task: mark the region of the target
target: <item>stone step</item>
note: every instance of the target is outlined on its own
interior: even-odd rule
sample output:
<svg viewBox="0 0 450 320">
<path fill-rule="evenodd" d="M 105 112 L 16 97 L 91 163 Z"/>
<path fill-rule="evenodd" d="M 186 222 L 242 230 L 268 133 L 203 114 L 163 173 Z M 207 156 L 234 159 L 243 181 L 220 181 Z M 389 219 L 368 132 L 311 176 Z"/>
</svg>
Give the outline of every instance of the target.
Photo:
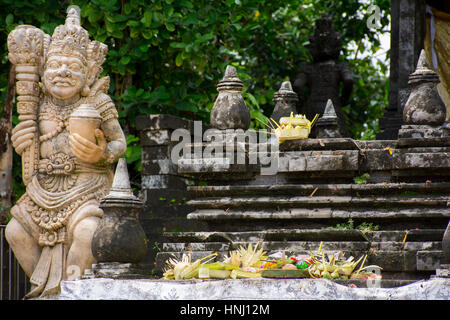
<svg viewBox="0 0 450 320">
<path fill-rule="evenodd" d="M 323 243 L 323 249 L 327 252 L 339 252 L 337 251 L 350 252 L 370 251 L 378 253 L 382 251 L 396 251 L 400 252 L 404 251 L 427 252 L 432 251 L 441 252 L 441 242 L 378 242 L 365 242 L 361 241 L 357 242 L 341 241 L 334 242 L 328 241 Z M 162 247 L 162 251 L 169 252 L 204 251 L 217 251 L 219 252 L 235 250 L 242 246 L 247 247 L 250 242 L 235 242 L 231 243 L 221 242 L 191 242 L 189 243 L 164 243 Z M 265 241 L 262 245 L 263 249 L 269 252 L 280 251 L 284 250 L 290 252 L 302 251 L 309 252 L 310 249 L 313 252 L 317 252 L 321 242 L 315 241 Z"/>
<path fill-rule="evenodd" d="M 315 196 L 344 195 L 350 196 L 367 195 L 383 195 L 381 194 L 398 195 L 404 197 L 409 197 L 420 194 L 424 194 L 445 195 L 450 196 L 450 183 L 376 183 L 372 184 L 303 184 L 267 185 L 247 185 L 203 186 L 190 186 L 186 189 L 192 197 L 211 197 L 234 196 L 278 195 Z"/>
<path fill-rule="evenodd" d="M 429 242 L 441 242 L 445 229 L 433 229 L 393 231 L 370 231 L 364 232 L 355 229 L 343 230 L 317 229 L 276 229 L 272 230 L 233 232 L 165 232 L 163 235 L 167 242 L 178 243 L 194 243 L 217 242 L 233 243 L 244 242 L 273 241 L 309 241 L 313 242 L 324 241 L 341 241 L 370 242 L 374 243 L 378 242 L 401 243 L 405 240 L 405 245 L 411 246 L 415 241 L 420 243 Z"/>
<path fill-rule="evenodd" d="M 428 207 L 433 206 L 446 207 L 449 200 L 448 196 L 424 196 L 406 197 L 394 196 L 390 197 L 376 196 L 367 197 L 341 196 L 316 196 L 312 197 L 306 196 L 257 196 L 237 197 L 220 197 L 197 199 L 188 201 L 187 204 L 196 208 L 212 208 L 210 209 L 222 208 L 226 209 L 236 207 L 240 208 L 251 207 L 253 208 L 258 207 L 268 208 L 292 206 L 299 207 L 318 207 L 331 206 L 336 207 L 363 206 L 367 207 L 392 206 L 398 207 L 402 206 L 415 207 Z"/>
<path fill-rule="evenodd" d="M 364 219 L 372 221 L 384 219 L 446 219 L 450 218 L 450 208 L 421 208 L 397 209 L 367 209 L 363 208 L 357 209 L 340 209 L 326 207 L 313 209 L 303 208 L 288 208 L 277 210 L 257 209 L 255 208 L 247 210 L 239 209 L 198 209 L 188 214 L 187 218 L 194 220 L 216 221 L 223 220 L 316 220 L 338 219 L 340 220 L 357 219 Z"/>
</svg>

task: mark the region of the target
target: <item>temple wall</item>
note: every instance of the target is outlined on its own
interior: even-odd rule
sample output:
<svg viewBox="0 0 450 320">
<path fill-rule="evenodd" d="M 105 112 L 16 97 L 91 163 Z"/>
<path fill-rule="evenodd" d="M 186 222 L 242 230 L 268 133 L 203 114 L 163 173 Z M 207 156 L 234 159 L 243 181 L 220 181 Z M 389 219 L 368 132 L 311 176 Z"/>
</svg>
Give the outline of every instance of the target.
<svg viewBox="0 0 450 320">
<path fill-rule="evenodd" d="M 450 216 L 449 200 L 450 192 L 450 145 L 449 132 L 445 131 L 439 136 L 416 135 L 414 129 L 410 133 L 404 126 L 401 140 L 385 140 L 359 141 L 347 138 L 309 139 L 289 141 L 280 145 L 278 156 L 277 173 L 272 175 L 261 174 L 262 163 L 237 163 L 238 152 L 243 151 L 249 158 L 252 151 L 248 145 L 238 146 L 226 154 L 227 161 L 215 156 L 205 157 L 208 142 L 189 143 L 186 150 L 192 150 L 194 157 L 182 158 L 175 163 L 170 160 L 170 152 L 179 141 L 170 141 L 174 129 L 183 128 L 194 133 L 194 122 L 166 115 L 152 115 L 138 119 L 143 147 L 143 189 L 146 205 L 141 220 L 148 237 L 160 244 L 159 250 L 150 252 L 148 257 L 160 269 L 169 255 L 189 251 L 199 257 L 213 251 L 225 254 L 239 244 L 263 240 L 267 250 L 282 250 L 303 251 L 311 250 L 323 240 L 330 250 L 340 250 L 356 256 L 369 252 L 378 252 L 369 258 L 368 263 L 383 264 L 388 276 L 407 279 L 426 278 L 438 268 L 442 257 L 441 241 Z M 370 230 L 363 235 L 354 230 L 329 230 L 340 223 L 346 223 L 351 218 L 356 225 L 369 222 L 378 226 L 379 230 Z M 180 206 L 168 198 L 186 197 Z M 194 155 L 194 148 L 199 148 L 203 151 Z"/>
</svg>

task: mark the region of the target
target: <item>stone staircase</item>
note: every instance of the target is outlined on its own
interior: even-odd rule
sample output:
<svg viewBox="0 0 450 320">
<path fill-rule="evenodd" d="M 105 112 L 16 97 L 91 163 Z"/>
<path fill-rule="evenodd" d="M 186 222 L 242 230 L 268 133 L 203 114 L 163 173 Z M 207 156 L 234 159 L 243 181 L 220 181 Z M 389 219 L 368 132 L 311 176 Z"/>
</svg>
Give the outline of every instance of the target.
<svg viewBox="0 0 450 320">
<path fill-rule="evenodd" d="M 277 175 L 265 176 L 259 174 L 259 165 L 241 165 L 221 162 L 216 159 L 181 159 L 178 164 L 178 172 L 206 182 L 206 186 L 189 186 L 187 190 L 190 200 L 186 203 L 193 211 L 187 215 L 188 221 L 196 221 L 200 227 L 192 232 L 166 232 L 162 251 L 156 255 L 157 270 L 164 268 L 164 261 L 173 254 L 179 256 L 184 252 L 191 252 L 193 260 L 213 252 L 219 252 L 219 260 L 230 251 L 244 245 L 262 240 L 264 249 L 271 253 L 284 250 L 287 254 L 308 255 L 310 251 L 317 252 L 321 242 L 326 253 L 341 251 L 347 256 L 359 257 L 368 253 L 366 265 L 377 265 L 383 268 L 383 279 L 407 280 L 428 279 L 440 266 L 442 255 L 442 238 L 450 218 L 450 165 L 448 155 L 448 139 L 428 142 L 418 139 L 387 141 L 356 141 L 349 139 L 308 139 L 284 143 L 280 149 Z M 371 176 L 365 181 L 355 183 L 354 178 L 368 172 Z"/>
<path fill-rule="evenodd" d="M 347 256 L 359 257 L 368 253 L 367 265 L 375 264 L 382 267 L 384 278 L 421 279 L 429 277 L 438 268 L 441 255 L 441 241 L 450 216 L 450 210 L 447 205 L 450 187 L 450 183 L 423 184 L 417 183 L 391 183 L 387 184 L 285 185 L 217 186 L 189 187 L 188 190 L 194 199 L 187 203 L 196 209 L 188 215 L 188 219 L 197 220 L 207 224 L 206 231 L 165 233 L 166 241 L 163 245 L 163 252 L 159 253 L 157 259 L 160 264 L 172 253 L 177 254 L 191 250 L 194 259 L 216 251 L 222 256 L 242 245 L 263 241 L 263 248 L 269 252 L 284 251 L 297 255 L 308 255 L 309 251 L 316 252 L 323 240 L 323 250 L 330 253 L 341 251 Z"/>
</svg>

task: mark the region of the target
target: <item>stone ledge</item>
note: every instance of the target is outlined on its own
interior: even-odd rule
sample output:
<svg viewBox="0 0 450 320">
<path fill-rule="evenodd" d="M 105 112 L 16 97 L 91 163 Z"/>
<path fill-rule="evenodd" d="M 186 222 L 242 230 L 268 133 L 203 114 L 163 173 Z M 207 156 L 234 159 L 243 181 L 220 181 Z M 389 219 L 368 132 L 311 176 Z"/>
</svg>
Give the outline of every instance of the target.
<svg viewBox="0 0 450 320">
<path fill-rule="evenodd" d="M 413 251 L 417 252 L 417 262 L 418 270 L 425 271 L 430 270 L 434 270 L 440 266 L 434 264 L 441 260 L 442 250 L 438 250 L 441 246 L 440 242 L 409 242 L 405 243 L 399 242 L 377 242 L 355 241 L 337 241 L 333 239 L 332 241 L 323 240 L 323 247 L 326 252 L 347 251 L 367 251 L 370 249 L 380 252 L 385 251 Z M 257 239 L 248 239 L 245 241 L 236 241 L 230 242 L 224 239 L 222 242 L 195 242 L 175 243 L 165 242 L 161 249 L 166 252 L 206 251 L 220 251 L 235 250 L 241 246 L 247 247 L 249 243 L 256 243 Z M 268 241 L 263 242 L 262 247 L 268 251 L 280 251 L 284 250 L 291 251 L 296 251 L 300 250 L 308 252 L 308 250 L 315 251 L 319 248 L 322 241 L 295 241 L 291 240 L 277 241 Z M 430 259 L 429 263 L 424 260 Z"/>
<path fill-rule="evenodd" d="M 430 207 L 435 206 L 445 208 L 447 207 L 448 197 L 444 196 L 438 196 L 434 197 L 428 196 L 402 197 L 395 196 L 391 197 L 383 197 L 379 196 L 367 197 L 337 196 L 319 196 L 315 197 L 299 196 L 250 196 L 246 197 L 224 197 L 196 199 L 188 201 L 188 205 L 192 206 L 199 209 L 220 209 L 224 208 L 228 210 L 237 207 L 242 209 L 250 207 L 253 208 L 261 207 L 272 211 L 271 208 L 280 208 L 288 206 L 291 208 L 295 206 L 293 210 L 313 207 L 329 208 L 354 206 L 372 208 L 381 208 L 391 206 L 395 208 L 406 206 L 421 207 Z M 315 214 L 313 212 L 308 212 L 309 217 Z M 305 214 L 303 211 L 298 214 Z M 450 212 L 449 210 L 444 210 Z"/>
<path fill-rule="evenodd" d="M 405 250 L 409 247 L 414 246 L 413 243 L 425 243 L 434 242 L 441 243 L 445 229 L 432 229 L 416 230 L 394 231 L 369 231 L 365 233 L 356 229 L 343 230 L 321 229 L 271 229 L 273 230 L 251 231 L 227 232 L 212 231 L 198 232 L 165 232 L 164 236 L 168 242 L 215 242 L 219 241 L 232 242 L 237 242 L 244 241 L 257 243 L 259 240 L 270 241 L 368 241 L 374 243 L 380 243 L 384 242 L 391 243 L 402 243 L 406 234 Z"/>
<path fill-rule="evenodd" d="M 238 185 L 234 186 L 230 185 L 218 186 L 188 186 L 187 189 L 188 192 L 199 197 L 206 197 L 240 195 L 273 195 L 277 194 L 286 195 L 305 195 L 310 196 L 315 189 L 314 196 L 325 195 L 357 195 L 357 193 L 361 195 L 393 194 L 408 195 L 412 192 L 419 194 L 424 194 L 438 192 L 442 192 L 449 195 L 450 183 L 446 182 L 441 183 L 385 183 L 351 184 L 291 184 L 259 185 Z"/>
<path fill-rule="evenodd" d="M 187 219 L 208 220 L 227 220 L 244 219 L 283 220 L 298 219 L 302 220 L 317 219 L 340 219 L 344 220 L 353 219 L 367 219 L 371 220 L 388 219 L 406 219 L 417 218 L 421 219 L 442 218 L 450 218 L 450 209 L 428 209 L 425 213 L 423 208 L 412 208 L 405 210 L 374 210 L 370 211 L 368 210 L 358 211 L 354 209 L 339 210 L 328 208 L 313 209 L 305 208 L 295 208 L 297 209 L 275 210 L 245 210 L 200 209 L 188 214 Z"/>
</svg>

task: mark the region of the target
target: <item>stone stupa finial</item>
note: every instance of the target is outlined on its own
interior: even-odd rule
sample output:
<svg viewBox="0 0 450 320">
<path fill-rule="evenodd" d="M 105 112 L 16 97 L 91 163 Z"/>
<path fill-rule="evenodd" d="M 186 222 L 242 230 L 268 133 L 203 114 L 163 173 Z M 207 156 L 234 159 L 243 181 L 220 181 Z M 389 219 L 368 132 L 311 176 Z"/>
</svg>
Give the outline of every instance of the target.
<svg viewBox="0 0 450 320">
<path fill-rule="evenodd" d="M 408 83 L 411 88 L 411 92 L 403 109 L 403 122 L 407 125 L 423 125 L 438 126 L 444 123 L 446 115 L 446 107 L 439 94 L 437 88 L 437 84 L 440 82 L 439 75 L 430 69 L 426 54 L 424 50 L 422 50 L 418 61 L 416 69 L 409 77 Z"/>
<path fill-rule="evenodd" d="M 275 92 L 273 100 L 275 104 L 274 110 L 271 116 L 277 123 L 281 117 L 288 117 L 292 113 L 297 115 L 296 105 L 298 101 L 298 95 L 294 92 L 290 81 L 286 81 L 281 84 L 279 91 Z"/>
<path fill-rule="evenodd" d="M 239 78 L 235 67 L 229 64 L 226 68 L 223 79 L 218 83 L 217 88 L 219 94 L 211 111 L 210 120 L 211 126 L 216 129 L 222 130 L 231 129 L 241 129 L 245 130 L 249 128 L 250 124 L 250 113 L 246 105 L 242 96 L 243 84 Z"/>
<path fill-rule="evenodd" d="M 324 112 L 322 118 L 336 118 L 337 120 L 337 117 L 333 103 L 331 99 L 328 99 Z"/>
<path fill-rule="evenodd" d="M 133 199 L 137 198 L 133 195 L 131 188 L 127 166 L 126 158 L 120 158 L 117 164 L 113 181 L 109 194 L 104 198 L 116 198 Z"/>
</svg>

